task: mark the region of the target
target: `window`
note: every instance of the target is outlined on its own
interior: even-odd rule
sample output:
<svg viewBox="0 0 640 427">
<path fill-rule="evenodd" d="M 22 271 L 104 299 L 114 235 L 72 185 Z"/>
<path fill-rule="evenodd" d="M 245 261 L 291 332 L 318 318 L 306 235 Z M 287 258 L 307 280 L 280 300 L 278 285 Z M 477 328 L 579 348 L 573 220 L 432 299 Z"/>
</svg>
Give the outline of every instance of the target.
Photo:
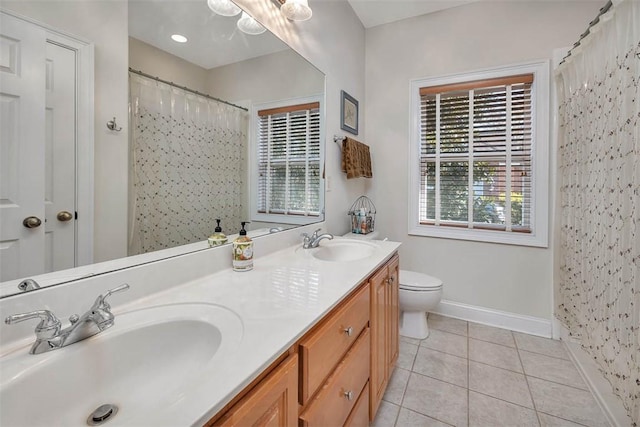
<svg viewBox="0 0 640 427">
<path fill-rule="evenodd" d="M 412 82 L 414 123 L 412 149 L 412 193 L 410 234 L 539 246 L 547 245 L 548 137 L 547 119 L 548 111 L 548 64 L 540 63 L 448 78 L 428 79 Z"/>
<path fill-rule="evenodd" d="M 322 193 L 320 165 L 321 161 L 321 120 L 320 103 L 317 99 L 311 102 L 298 103 L 294 105 L 278 103 L 264 104 L 254 108 L 256 121 L 255 134 L 256 147 L 254 151 L 257 157 L 255 176 L 256 187 L 254 201 L 254 219 L 299 224 L 318 221 L 323 200 Z"/>
</svg>

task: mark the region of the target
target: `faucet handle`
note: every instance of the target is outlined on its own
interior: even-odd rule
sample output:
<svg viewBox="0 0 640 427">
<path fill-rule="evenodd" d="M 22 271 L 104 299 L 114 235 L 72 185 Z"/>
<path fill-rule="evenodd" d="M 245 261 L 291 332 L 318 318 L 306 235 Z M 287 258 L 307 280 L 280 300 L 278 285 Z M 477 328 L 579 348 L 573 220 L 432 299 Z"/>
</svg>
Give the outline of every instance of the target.
<svg viewBox="0 0 640 427">
<path fill-rule="evenodd" d="M 311 238 L 315 238 L 318 237 L 318 233 L 323 230 L 321 229 L 323 228 L 319 228 L 315 230 L 312 235 Z"/>
<path fill-rule="evenodd" d="M 110 308 L 109 304 L 105 301 L 108 297 L 115 293 L 128 290 L 131 287 L 126 283 L 119 286 L 108 291 L 103 295 L 98 296 L 94 304 L 94 308 L 100 308 L 105 307 L 103 308 L 109 309 Z"/>
<path fill-rule="evenodd" d="M 38 310 L 36 311 L 12 315 L 5 318 L 5 323 L 8 325 L 36 318 L 40 319 L 40 321 L 34 330 L 38 339 L 43 339 L 52 338 L 59 334 L 61 326 L 60 320 L 49 310 Z"/>
</svg>

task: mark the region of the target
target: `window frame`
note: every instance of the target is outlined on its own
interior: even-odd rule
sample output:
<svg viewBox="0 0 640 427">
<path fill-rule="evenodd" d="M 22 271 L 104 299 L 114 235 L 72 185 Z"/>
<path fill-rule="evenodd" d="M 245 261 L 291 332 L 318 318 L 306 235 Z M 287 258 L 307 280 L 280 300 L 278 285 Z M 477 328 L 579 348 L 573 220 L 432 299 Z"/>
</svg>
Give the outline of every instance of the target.
<svg viewBox="0 0 640 427">
<path fill-rule="evenodd" d="M 324 179 L 321 172 L 319 186 L 319 204 L 320 212 L 318 216 L 266 213 L 259 212 L 258 205 L 259 171 L 259 145 L 260 119 L 258 115 L 259 111 L 304 104 L 319 103 L 319 120 L 320 124 L 319 141 L 320 171 L 324 166 L 325 152 L 324 107 L 324 97 L 321 93 L 305 97 L 293 98 L 256 104 L 252 104 L 250 120 L 251 129 L 249 143 L 249 154 L 250 166 L 249 171 L 250 217 L 251 221 L 269 222 L 282 224 L 303 225 L 324 221 L 324 205 L 325 201 L 324 188 Z"/>
<path fill-rule="evenodd" d="M 410 80 L 410 146 L 408 163 L 409 175 L 409 196 L 408 235 L 444 238 L 536 247 L 548 247 L 549 205 L 550 99 L 549 60 L 544 60 L 431 78 L 423 78 Z M 446 85 L 513 76 L 523 74 L 534 74 L 534 80 L 531 91 L 532 115 L 534 122 L 532 148 L 531 233 L 449 226 L 421 224 L 419 216 L 419 197 L 421 189 L 420 160 L 420 149 L 421 139 L 420 116 L 421 102 L 420 87 Z"/>
</svg>

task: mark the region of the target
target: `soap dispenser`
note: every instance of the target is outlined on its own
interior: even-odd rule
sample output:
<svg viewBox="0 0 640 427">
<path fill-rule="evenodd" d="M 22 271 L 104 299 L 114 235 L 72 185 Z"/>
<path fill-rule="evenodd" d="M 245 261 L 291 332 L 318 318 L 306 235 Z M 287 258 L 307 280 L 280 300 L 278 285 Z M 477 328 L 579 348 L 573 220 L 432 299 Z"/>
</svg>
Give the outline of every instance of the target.
<svg viewBox="0 0 640 427">
<path fill-rule="evenodd" d="M 222 232 L 222 230 L 220 226 L 220 219 L 216 219 L 217 225 L 215 228 L 214 233 L 208 239 L 209 248 L 210 247 L 219 246 L 225 243 L 227 243 L 228 240 L 226 235 Z"/>
<path fill-rule="evenodd" d="M 233 241 L 233 259 L 232 263 L 234 271 L 248 271 L 253 269 L 253 242 L 247 233 L 244 227 L 247 222 L 241 222 L 241 229 L 239 232 L 239 237 Z"/>
</svg>

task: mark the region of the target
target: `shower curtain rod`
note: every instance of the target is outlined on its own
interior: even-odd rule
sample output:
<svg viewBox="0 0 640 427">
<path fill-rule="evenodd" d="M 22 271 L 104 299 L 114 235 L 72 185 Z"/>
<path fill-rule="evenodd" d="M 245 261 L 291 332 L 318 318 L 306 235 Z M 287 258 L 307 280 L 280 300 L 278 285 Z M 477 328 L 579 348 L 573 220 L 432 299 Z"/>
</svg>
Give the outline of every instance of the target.
<svg viewBox="0 0 640 427">
<path fill-rule="evenodd" d="M 571 48 L 567 54 L 562 60 L 559 65 L 562 65 L 569 56 L 571 56 L 573 50 L 580 45 L 582 40 L 590 34 L 590 29 L 600 21 L 600 17 L 604 14 L 609 11 L 612 6 L 612 1 L 608 0 L 606 4 L 600 9 L 598 14 L 595 19 L 590 22 L 588 27 L 586 31 L 580 35 L 578 40 Z"/>
<path fill-rule="evenodd" d="M 140 75 L 147 78 L 152 79 L 157 81 L 186 91 L 194 94 L 232 106 L 248 112 L 248 109 L 218 98 L 205 94 L 189 88 L 185 86 L 181 86 L 172 82 L 165 80 L 158 78 L 160 77 L 153 76 L 138 70 L 129 67 L 129 72 Z"/>
</svg>

